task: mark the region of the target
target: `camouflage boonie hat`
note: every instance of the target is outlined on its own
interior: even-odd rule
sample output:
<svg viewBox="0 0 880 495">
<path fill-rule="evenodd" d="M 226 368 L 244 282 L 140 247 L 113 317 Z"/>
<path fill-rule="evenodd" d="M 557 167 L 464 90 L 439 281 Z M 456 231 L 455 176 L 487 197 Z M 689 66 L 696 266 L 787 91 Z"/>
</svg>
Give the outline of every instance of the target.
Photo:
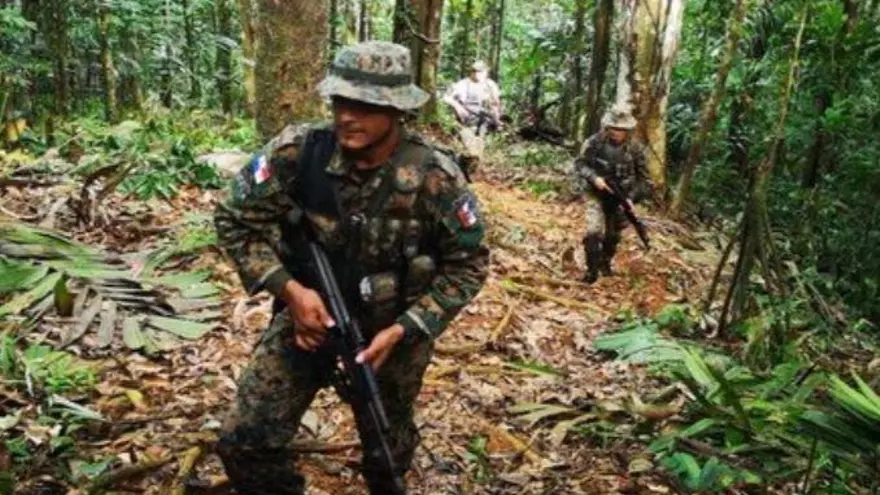
<svg viewBox="0 0 880 495">
<path fill-rule="evenodd" d="M 410 51 L 401 45 L 382 41 L 369 41 L 342 48 L 335 57 L 327 77 L 318 85 L 318 89 L 323 97 L 338 96 L 374 105 L 393 107 L 404 111 L 417 109 L 429 100 L 429 94 L 414 84 L 411 70 Z"/>
<path fill-rule="evenodd" d="M 613 107 L 607 112 L 605 114 L 602 119 L 602 126 L 629 130 L 634 129 L 637 125 L 637 121 L 628 110 L 618 107 Z"/>
<path fill-rule="evenodd" d="M 483 72 L 488 71 L 489 68 L 487 64 L 481 60 L 477 60 L 472 64 L 471 69 L 472 71 Z"/>
</svg>

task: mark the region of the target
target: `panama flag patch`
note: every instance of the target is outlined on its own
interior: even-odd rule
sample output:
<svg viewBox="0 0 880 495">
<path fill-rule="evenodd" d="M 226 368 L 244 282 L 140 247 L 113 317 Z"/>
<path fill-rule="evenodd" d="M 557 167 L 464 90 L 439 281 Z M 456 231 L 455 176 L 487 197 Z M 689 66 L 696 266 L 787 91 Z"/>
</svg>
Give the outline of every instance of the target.
<svg viewBox="0 0 880 495">
<path fill-rule="evenodd" d="M 468 195 L 463 197 L 456 211 L 456 216 L 460 224 L 463 228 L 468 229 L 472 227 L 477 223 L 478 219 L 476 211 L 476 205 L 472 196 Z"/>
<path fill-rule="evenodd" d="M 271 173 L 267 158 L 264 154 L 261 154 L 252 161 L 251 167 L 255 184 L 261 184 L 270 178 Z"/>
</svg>

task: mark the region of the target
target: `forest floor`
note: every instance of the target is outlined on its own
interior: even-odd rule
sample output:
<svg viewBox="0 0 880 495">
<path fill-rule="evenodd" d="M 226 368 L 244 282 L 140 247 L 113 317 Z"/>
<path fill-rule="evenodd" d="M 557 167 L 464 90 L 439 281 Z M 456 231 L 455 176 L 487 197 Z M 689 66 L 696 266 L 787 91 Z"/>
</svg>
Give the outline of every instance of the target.
<svg viewBox="0 0 880 495">
<path fill-rule="evenodd" d="M 621 363 L 593 348 L 593 340 L 628 319 L 653 316 L 667 304 L 693 302 L 703 294 L 719 258 L 719 240 L 709 233 L 698 233 L 642 210 L 652 238 L 652 251 L 643 251 L 631 228 L 627 230 L 614 265 L 615 275 L 590 286 L 578 282 L 585 268 L 580 240 L 585 226 L 584 203 L 537 184 L 565 184 L 568 180 L 551 166 L 510 168 L 505 155 L 493 154 L 473 183 L 487 221 L 492 273 L 482 291 L 439 340 L 416 407 L 416 418 L 422 437 L 408 481 L 412 494 L 566 494 L 671 493 L 664 473 L 652 465 L 646 442 L 661 420 L 673 416 L 685 397 L 674 398 L 665 411 L 652 410 L 644 405 L 671 395 L 650 379 L 642 367 Z M 112 353 L 96 361 L 100 369 L 97 391 L 81 402 L 109 420 L 87 431 L 76 440 L 79 459 L 113 459 L 114 465 L 152 462 L 158 465 L 114 482 L 117 493 L 170 494 L 187 477 L 190 493 L 222 493 L 224 476 L 217 456 L 210 452 L 220 423 L 235 395 L 236 384 L 270 315 L 268 296 L 247 297 L 232 267 L 215 249 L 206 249 L 188 268 L 207 268 L 222 291 L 224 323 L 199 340 L 153 357 L 127 352 Z M 321 392 L 306 417 L 297 442 L 306 453 L 300 463 L 309 480 L 309 493 L 357 494 L 366 492 L 357 470 L 360 452 L 350 412 L 331 390 Z M 162 241 L 163 230 L 149 228 L 172 224 L 187 214 L 211 212 L 220 192 L 186 187 L 176 199 L 138 205 L 143 222 L 136 236 L 130 229 L 72 230 L 76 239 L 126 252 Z M 123 211 L 134 206 L 113 195 L 107 208 Z M 6 208 L 21 212 L 11 195 L 4 202 Z M 181 466 L 195 462 L 193 472 L 180 476 Z M 21 205 L 30 199 L 18 193 Z"/>
</svg>

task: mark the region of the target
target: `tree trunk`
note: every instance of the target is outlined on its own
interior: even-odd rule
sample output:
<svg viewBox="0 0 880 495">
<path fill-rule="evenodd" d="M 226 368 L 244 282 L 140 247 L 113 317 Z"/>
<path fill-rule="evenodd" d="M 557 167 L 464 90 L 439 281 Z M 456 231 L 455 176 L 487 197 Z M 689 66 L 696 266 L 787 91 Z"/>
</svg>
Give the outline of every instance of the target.
<svg viewBox="0 0 880 495">
<path fill-rule="evenodd" d="M 408 21 L 411 17 L 411 10 L 407 0 L 396 0 L 395 4 L 393 24 L 393 41 L 396 43 L 405 45 L 409 39 L 409 25 Z"/>
<path fill-rule="evenodd" d="M 162 66 L 160 70 L 161 74 L 161 98 L 163 105 L 167 108 L 171 108 L 173 101 L 173 77 L 171 68 L 172 52 L 170 37 L 171 30 L 169 26 L 171 19 L 171 15 L 168 2 L 163 2 L 163 20 L 165 24 L 165 33 L 167 38 L 163 47 L 163 53 Z"/>
<path fill-rule="evenodd" d="M 732 102 L 730 123 L 728 129 L 728 142 L 731 154 L 730 160 L 736 167 L 739 172 L 744 175 L 748 173 L 748 168 L 750 145 L 746 130 L 747 116 L 751 111 L 754 101 L 754 86 L 757 82 L 762 72 L 756 67 L 747 67 L 742 85 L 742 89 Z M 761 26 L 749 43 L 749 57 L 752 63 L 760 61 L 764 56 L 767 50 L 766 34 L 773 29 L 769 26 Z"/>
<path fill-rule="evenodd" d="M 189 0 L 182 0 L 183 19 L 186 44 L 185 50 L 189 74 L 190 90 L 189 99 L 197 103 L 201 93 L 200 83 L 197 72 L 197 49 L 195 39 L 194 24 Z"/>
<path fill-rule="evenodd" d="M 259 22 L 257 28 L 257 101 L 256 116 L 258 133 L 267 140 L 276 135 L 286 125 L 294 121 L 318 117 L 321 113 L 321 101 L 315 92 L 317 84 L 324 75 L 324 54 L 327 32 L 327 9 L 323 3 L 310 0 L 289 0 L 282 2 L 274 0 L 258 0 Z"/>
<path fill-rule="evenodd" d="M 437 68 L 439 57 L 439 42 L 441 35 L 441 28 L 443 5 L 443 0 L 410 0 L 416 18 L 418 31 L 417 35 L 412 38 L 411 49 L 415 80 L 417 84 L 432 96 L 423 109 L 422 114 L 425 118 L 433 118 L 436 113 Z"/>
<path fill-rule="evenodd" d="M 501 78 L 501 51 L 503 43 L 504 32 L 505 0 L 497 0 L 498 4 L 497 8 L 493 34 L 493 39 L 491 55 L 491 78 L 500 84 Z"/>
<path fill-rule="evenodd" d="M 217 85 L 223 112 L 227 114 L 231 114 L 233 110 L 233 103 L 231 87 L 232 79 L 231 60 L 230 47 L 223 43 L 217 43 L 216 51 L 217 69 Z M 232 27 L 232 7 L 229 0 L 215 0 L 217 24 L 217 35 L 226 38 L 233 38 Z"/>
<path fill-rule="evenodd" d="M 582 138 L 580 125 L 582 116 L 583 102 L 582 96 L 583 92 L 583 53 L 586 49 L 585 44 L 585 21 L 587 6 L 587 0 L 576 0 L 575 13 L 575 30 L 574 34 L 575 42 L 574 52 L 572 58 L 572 82 L 571 89 L 574 103 L 573 114 L 574 119 L 569 119 L 571 122 L 570 134 L 578 143 Z"/>
<path fill-rule="evenodd" d="M 671 217 L 677 217 L 681 215 L 690 190 L 691 183 L 695 169 L 702 157 L 702 148 L 714 126 L 716 122 L 718 108 L 725 91 L 727 77 L 731 68 L 740 36 L 748 0 L 737 0 L 735 5 L 729 23 L 725 46 L 719 66 L 713 91 L 709 97 L 704 103 L 696 132 L 692 139 L 690 149 L 682 169 L 682 174 L 679 180 L 674 198 L 669 210 Z"/>
<path fill-rule="evenodd" d="M 623 25 L 624 29 L 622 39 L 621 64 L 616 105 L 631 108 L 638 121 L 636 132 L 648 149 L 646 160 L 648 170 L 657 192 L 663 195 L 666 189 L 666 118 L 672 68 L 676 57 L 684 10 L 684 0 L 627 0 L 624 4 L 625 19 Z"/>
<path fill-rule="evenodd" d="M 368 14 L 368 0 L 360 0 L 360 8 L 358 22 L 358 41 L 363 42 L 369 40 L 369 36 L 367 20 Z"/>
<path fill-rule="evenodd" d="M 237 0 L 239 16 L 242 28 L 243 74 L 244 104 L 245 113 L 251 117 L 256 116 L 256 79 L 254 67 L 256 60 L 257 39 L 256 38 L 256 25 L 257 21 L 256 8 L 253 3 L 254 0 Z"/>
<path fill-rule="evenodd" d="M 774 139 L 768 154 L 759 166 L 753 180 L 749 198 L 743 220 L 743 233 L 737 266 L 720 322 L 722 331 L 727 327 L 728 314 L 734 323 L 742 316 L 748 290 L 749 278 L 755 263 L 759 257 L 766 270 L 769 270 L 767 253 L 770 248 L 771 239 L 767 205 L 770 179 L 778 157 L 785 135 L 785 129 L 792 93 L 797 77 L 801 44 L 809 7 L 805 7 L 801 15 L 800 26 L 796 39 L 787 77 L 780 100 L 779 113 L 773 135 Z"/>
<path fill-rule="evenodd" d="M 55 113 L 62 116 L 68 113 L 70 106 L 70 82 L 68 70 L 68 63 L 70 52 L 70 42 L 68 30 L 68 18 L 67 14 L 68 8 L 66 0 L 60 0 L 55 4 L 55 8 L 42 13 L 43 26 L 40 28 L 48 42 L 49 48 L 53 56 L 53 70 Z"/>
<path fill-rule="evenodd" d="M 466 0 L 465 9 L 461 18 L 462 32 L 459 44 L 461 51 L 458 55 L 460 63 L 459 72 L 459 76 L 462 78 L 468 75 L 469 71 L 471 36 L 471 30 L 473 10 L 472 0 Z"/>
<path fill-rule="evenodd" d="M 340 21 L 339 12 L 339 0 L 330 0 L 330 11 L 329 16 L 330 20 L 329 49 L 328 59 L 332 61 L 339 46 L 338 27 Z"/>
<path fill-rule="evenodd" d="M 825 113 L 831 105 L 832 95 L 829 89 L 823 89 L 815 99 L 815 105 L 818 116 L 815 125 L 813 142 L 809 150 L 802 180 L 802 187 L 806 189 L 811 189 L 816 187 L 821 171 L 822 158 L 828 140 L 828 136 L 823 121 Z"/>
<path fill-rule="evenodd" d="M 594 41 L 592 51 L 591 69 L 589 76 L 586 101 L 587 113 L 587 134 L 592 135 L 599 130 L 602 112 L 600 102 L 609 60 L 609 52 L 611 29 L 614 7 L 614 0 L 599 0 L 594 15 Z"/>
<path fill-rule="evenodd" d="M 98 16 L 97 23 L 100 46 L 101 72 L 104 92 L 105 110 L 105 117 L 108 122 L 115 123 L 118 121 L 118 110 L 116 94 L 117 80 L 117 74 L 113 63 L 113 59 L 109 41 L 110 21 L 110 9 L 107 1 L 101 1 L 98 7 Z"/>
</svg>

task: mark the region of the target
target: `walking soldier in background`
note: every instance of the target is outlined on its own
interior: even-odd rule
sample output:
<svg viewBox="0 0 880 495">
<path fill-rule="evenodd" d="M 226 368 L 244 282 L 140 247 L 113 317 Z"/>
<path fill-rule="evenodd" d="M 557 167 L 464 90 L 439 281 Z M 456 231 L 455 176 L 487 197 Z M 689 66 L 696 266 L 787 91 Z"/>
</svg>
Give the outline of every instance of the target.
<svg viewBox="0 0 880 495">
<path fill-rule="evenodd" d="M 584 279 L 587 283 L 595 283 L 600 273 L 608 277 L 612 274 L 611 266 L 626 220 L 622 207 L 631 209 L 633 204 L 649 197 L 652 187 L 646 168 L 644 146 L 632 139 L 631 132 L 636 126 L 636 120 L 628 111 L 618 108 L 613 108 L 602 117 L 603 129 L 586 140 L 574 165 L 575 176 L 581 189 L 586 191 L 588 200 L 587 213 L 587 231 L 583 241 L 587 263 L 587 272 Z M 638 232 L 646 242 L 642 227 Z"/>
<path fill-rule="evenodd" d="M 310 272 L 309 247 L 319 245 L 325 250 L 349 311 L 359 322 L 369 344 L 355 361 L 373 365 L 387 418 L 387 444 L 397 473 L 389 473 L 383 464 L 374 426 L 355 412 L 363 447 L 363 473 L 372 494 L 400 493 L 392 484 L 393 476 L 407 472 L 420 437 L 413 420 L 413 406 L 436 339 L 479 290 L 487 275 L 488 250 L 483 246 L 484 226 L 478 203 L 453 158 L 402 127 L 402 115 L 425 104 L 429 96 L 412 83 L 409 49 L 386 42 L 368 42 L 341 49 L 319 90 L 333 101 L 334 124 L 321 126 L 289 126 L 263 148 L 232 182 L 230 197 L 219 205 L 215 217 L 219 242 L 234 261 L 244 285 L 250 295 L 265 289 L 275 297 L 273 317 L 239 383 L 238 397 L 224 425 L 218 450 L 230 479 L 239 493 L 247 495 L 303 495 L 305 479 L 297 472 L 288 446 L 317 391 L 328 384 L 338 360 L 326 343 L 327 329 L 336 325 Z M 298 242 L 303 231 L 311 233 L 312 246 Z"/>
</svg>

